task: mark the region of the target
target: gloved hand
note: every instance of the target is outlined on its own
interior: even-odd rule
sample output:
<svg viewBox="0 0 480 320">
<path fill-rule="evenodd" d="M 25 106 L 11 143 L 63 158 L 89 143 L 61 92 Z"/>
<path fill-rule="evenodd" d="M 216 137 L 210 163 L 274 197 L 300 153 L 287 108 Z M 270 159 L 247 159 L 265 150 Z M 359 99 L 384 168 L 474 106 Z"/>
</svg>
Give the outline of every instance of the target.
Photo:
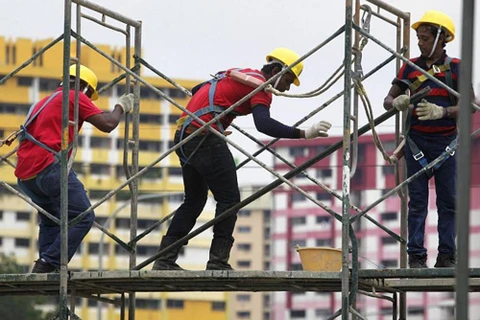
<svg viewBox="0 0 480 320">
<path fill-rule="evenodd" d="M 402 94 L 404 95 L 400 95 L 393 100 L 392 102 L 392 106 L 396 108 L 396 109 L 400 111 L 404 111 L 407 110 L 410 104 L 410 98 L 408 95 Z"/>
<path fill-rule="evenodd" d="M 305 139 L 311 139 L 319 137 L 328 137 L 328 135 L 327 131 L 331 128 L 331 124 L 329 122 L 325 121 L 321 121 L 317 123 L 316 123 L 310 127 L 310 128 L 305 131 Z"/>
<path fill-rule="evenodd" d="M 433 120 L 440 119 L 443 117 L 444 113 L 444 108 L 437 105 L 429 102 L 424 99 L 422 99 L 422 101 L 417 105 L 416 112 L 418 119 L 423 121 L 426 120 Z"/>
<path fill-rule="evenodd" d="M 118 104 L 122 109 L 124 113 L 128 113 L 133 107 L 134 101 L 134 97 L 133 93 L 128 93 L 130 94 L 125 94 L 120 97 L 117 102 L 117 106 Z"/>
</svg>

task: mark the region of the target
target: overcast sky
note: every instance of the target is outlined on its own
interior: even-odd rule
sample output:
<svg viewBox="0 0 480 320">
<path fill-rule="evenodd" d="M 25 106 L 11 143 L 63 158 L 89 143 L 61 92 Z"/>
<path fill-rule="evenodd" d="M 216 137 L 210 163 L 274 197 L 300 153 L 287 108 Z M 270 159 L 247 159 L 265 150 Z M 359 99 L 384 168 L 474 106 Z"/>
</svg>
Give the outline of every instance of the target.
<svg viewBox="0 0 480 320">
<path fill-rule="evenodd" d="M 345 2 L 341 0 L 244 0 L 240 1 L 210 0 L 195 1 L 190 0 L 150 1 L 98 0 L 95 3 L 143 23 L 143 36 L 142 41 L 144 58 L 157 69 L 173 78 L 205 79 L 217 71 L 232 67 L 244 67 L 261 68 L 267 53 L 278 46 L 288 47 L 302 55 L 322 42 L 344 24 Z M 6 37 L 40 39 L 55 37 L 63 33 L 64 1 L 56 0 L 0 0 L 0 34 Z M 343 61 L 344 39 L 340 36 L 307 60 L 301 77 L 302 85 L 298 88 L 292 88 L 291 93 L 300 93 L 309 91 L 320 86 Z M 451 16 L 456 26 L 456 39 L 445 48 L 450 56 L 460 57 L 462 0 L 385 0 L 390 4 L 402 10 L 411 12 L 412 22 L 418 20 L 425 11 L 434 9 L 443 11 Z M 294 123 L 342 89 L 343 81 L 319 97 L 311 99 L 292 99 L 275 97 L 271 113 L 274 117 L 287 124 Z M 365 87 L 374 107 L 375 117 L 383 112 L 382 101 L 395 74 L 395 64 L 391 64 L 365 82 Z M 122 46 L 124 41 L 120 34 L 101 27 L 87 20 L 82 21 L 82 34 L 92 43 Z M 306 126 L 314 121 L 327 120 L 333 123 L 332 134 L 342 134 L 343 104 L 341 98 L 328 108 L 316 115 Z M 363 52 L 363 68 L 366 72 L 388 57 L 389 53 L 370 41 Z M 373 17 L 370 33 L 390 46 L 395 47 L 395 31 L 393 27 Z M 260 138 L 266 138 L 255 131 L 251 117 L 244 118 L 235 122 Z M 232 138 L 252 153 L 255 146 L 243 138 L 240 133 L 235 133 Z M 474 86 L 479 92 L 480 72 L 480 62 L 478 58 L 472 67 L 474 72 Z M 411 33 L 411 57 L 417 56 L 416 35 Z M 478 38 L 480 28 L 480 9 L 477 5 L 475 30 Z M 394 129 L 391 122 L 382 126 L 379 131 L 390 132 Z M 480 46 L 477 40 L 474 57 L 480 57 Z M 260 158 L 267 163 L 271 161 L 270 155 Z M 365 124 L 364 112 L 362 108 L 361 124 Z"/>
</svg>

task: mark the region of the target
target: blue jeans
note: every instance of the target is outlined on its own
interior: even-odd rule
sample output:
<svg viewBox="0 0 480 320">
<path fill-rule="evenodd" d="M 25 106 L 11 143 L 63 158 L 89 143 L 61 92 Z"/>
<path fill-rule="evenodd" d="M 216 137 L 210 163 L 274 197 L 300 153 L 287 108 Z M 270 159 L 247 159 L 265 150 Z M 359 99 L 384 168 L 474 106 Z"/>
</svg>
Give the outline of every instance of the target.
<svg viewBox="0 0 480 320">
<path fill-rule="evenodd" d="M 45 169 L 34 179 L 23 181 L 19 179 L 18 184 L 25 194 L 31 198 L 33 202 L 52 215 L 60 219 L 61 215 L 60 182 L 60 164 L 55 164 Z M 40 214 L 40 223 L 38 244 L 40 257 L 53 266 L 60 267 L 61 240 L 60 226 L 42 214 Z M 72 169 L 68 176 L 68 217 L 69 221 L 76 217 L 90 207 L 91 205 L 83 185 L 78 179 L 74 171 Z M 85 236 L 89 231 L 94 221 L 95 216 L 93 211 L 91 211 L 76 224 L 70 227 L 68 231 L 68 261 L 70 261 Z"/>
<path fill-rule="evenodd" d="M 177 154 L 181 160 L 185 196 L 183 204 L 177 209 L 166 235 L 178 238 L 185 236 L 192 230 L 198 217 L 202 212 L 207 200 L 208 192 L 210 189 L 217 203 L 215 214 L 217 216 L 239 202 L 240 196 L 234 159 L 225 141 L 211 133 L 206 136 L 199 135 L 183 145 L 183 152 L 189 159 L 185 164 L 181 151 L 177 148 Z M 232 212 L 228 217 L 215 224 L 213 228 L 214 238 L 225 238 L 233 241 L 233 231 L 237 217 L 236 212 Z M 174 142 L 179 143 L 181 134 L 177 131 Z"/>
<path fill-rule="evenodd" d="M 436 203 L 438 215 L 438 222 L 437 226 L 439 241 L 438 252 L 441 254 L 454 255 L 456 251 L 455 238 L 455 208 L 456 186 L 456 161 L 455 156 L 448 158 L 434 173 L 436 196 Z M 408 254 L 423 255 L 427 254 L 427 250 L 424 245 L 425 224 L 428 211 L 428 204 L 429 192 L 428 185 L 429 179 L 424 173 L 416 179 L 410 182 L 408 186 L 409 191 L 408 218 L 408 239 L 407 250 Z M 417 146 L 424 154 L 428 162 L 432 161 L 440 155 L 456 136 L 441 136 L 420 134 L 416 132 L 411 132 L 410 136 Z M 407 142 L 405 150 L 405 156 L 407 167 L 407 173 L 409 177 L 423 167 L 413 158 L 411 150 Z"/>
</svg>

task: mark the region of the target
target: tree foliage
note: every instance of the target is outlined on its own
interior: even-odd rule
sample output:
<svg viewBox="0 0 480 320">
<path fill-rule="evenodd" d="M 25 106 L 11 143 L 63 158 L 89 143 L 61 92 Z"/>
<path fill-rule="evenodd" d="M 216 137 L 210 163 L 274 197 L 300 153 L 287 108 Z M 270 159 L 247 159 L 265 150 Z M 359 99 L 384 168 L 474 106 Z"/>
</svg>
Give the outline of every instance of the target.
<svg viewBox="0 0 480 320">
<path fill-rule="evenodd" d="M 0 295 L 0 318 L 4 320 L 46 320 L 46 318 L 41 310 L 37 309 L 37 306 L 45 302 L 45 298 L 37 296 L 34 297 L 30 296 L 8 296 Z M 16 274 L 23 273 L 22 267 L 18 265 L 15 259 L 0 252 L 0 274 Z"/>
</svg>

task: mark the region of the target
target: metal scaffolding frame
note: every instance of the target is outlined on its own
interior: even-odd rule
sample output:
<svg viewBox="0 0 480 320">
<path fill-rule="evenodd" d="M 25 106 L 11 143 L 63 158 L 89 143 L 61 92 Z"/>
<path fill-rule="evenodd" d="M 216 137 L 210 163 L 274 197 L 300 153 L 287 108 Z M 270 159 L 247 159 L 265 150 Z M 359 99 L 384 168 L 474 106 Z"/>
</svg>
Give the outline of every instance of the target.
<svg viewBox="0 0 480 320">
<path fill-rule="evenodd" d="M 267 81 L 210 121 L 205 123 L 166 94 L 140 77 L 140 66 L 144 66 L 186 94 L 191 95 L 189 91 L 156 69 L 141 57 L 142 23 L 85 0 L 65 0 L 64 33 L 35 54 L 18 68 L 0 80 L 0 86 L 58 42 L 64 40 L 63 83 L 68 83 L 72 37 L 77 40 L 75 61 L 81 61 L 81 43 L 91 48 L 123 71 L 121 75 L 100 89 L 99 94 L 126 78 L 126 91 L 133 90 L 135 97 L 133 113 L 125 119 L 123 166 L 127 180 L 72 221 L 68 222 L 67 178 L 74 156 L 68 161 L 68 122 L 69 87 L 63 87 L 61 171 L 61 219 L 55 218 L 5 182 L 0 180 L 0 184 L 60 225 L 62 238 L 60 274 L 38 274 L 0 275 L 0 295 L 18 295 L 39 294 L 60 296 L 60 319 L 75 318 L 75 299 L 68 305 L 68 296 L 79 296 L 119 305 L 122 319 L 126 316 L 125 294 L 129 294 L 128 305 L 128 319 L 135 320 L 135 293 L 153 291 L 305 291 L 342 292 L 342 306 L 329 319 L 340 317 L 345 320 L 351 316 L 355 319 L 365 319 L 355 308 L 355 297 L 360 294 L 392 302 L 394 319 L 406 319 L 406 291 L 457 291 L 457 319 L 468 319 L 468 291 L 480 291 L 480 269 L 468 269 L 468 233 L 458 231 L 458 264 L 456 270 L 428 270 L 406 269 L 406 220 L 407 210 L 406 187 L 409 182 L 443 159 L 438 158 L 421 171 L 406 180 L 405 167 L 395 164 L 397 186 L 362 210 L 350 202 L 350 180 L 356 170 L 358 137 L 371 130 L 375 139 L 375 126 L 395 116 L 395 137 L 398 144 L 404 120 L 394 108 L 374 119 L 371 115 L 366 125 L 358 127 L 358 107 L 360 99 L 367 109 L 369 102 L 362 90 L 362 81 L 396 58 L 397 71 L 402 61 L 411 65 L 456 96 L 467 97 L 460 100 L 460 143 L 462 147 L 458 152 L 458 193 L 463 195 L 457 201 L 457 231 L 468 229 L 469 214 L 471 135 L 470 112 L 472 96 L 471 88 L 472 68 L 465 67 L 473 64 L 473 28 L 474 0 L 463 0 L 462 63 L 459 94 L 409 61 L 410 15 L 380 0 L 365 0 L 378 8 L 376 12 L 367 5 L 361 5 L 359 0 L 345 0 L 345 22 L 334 34 L 305 54 L 287 68 Z M 196 131 L 158 157 L 154 162 L 139 170 L 139 105 L 140 83 L 202 124 L 203 128 L 218 136 L 249 158 L 237 166 L 238 170 L 249 161 L 253 161 L 274 175 L 277 179 L 215 218 L 194 230 L 189 234 L 143 262 L 136 262 L 136 243 L 172 216 L 174 211 L 138 235 L 137 224 L 139 193 L 137 178 L 201 132 Z M 342 223 L 342 272 L 186 271 L 148 271 L 140 270 L 174 247 L 186 242 L 236 211 L 284 183 L 302 194 Z M 262 146 L 252 155 L 209 126 L 258 92 L 264 89 L 297 64 L 308 58 L 342 33 L 345 34 L 345 55 L 342 74 L 334 80 L 344 77 L 344 90 L 338 93 L 293 125 L 298 126 L 343 96 L 343 140 L 337 142 L 301 165 L 295 166 L 270 148 L 278 138 L 265 145 L 235 125 L 233 127 Z M 131 219 L 130 240 L 127 244 L 98 223 L 94 225 L 130 253 L 129 271 L 69 272 L 67 264 L 67 230 L 89 211 L 96 208 L 127 186 L 131 194 Z M 352 224 L 363 216 L 400 242 L 400 270 L 359 270 L 358 246 Z M 82 17 L 125 36 L 127 58 L 125 66 L 81 36 L 81 23 Z M 306 173 L 306 169 L 339 149 L 343 152 L 343 174 L 342 193 L 338 194 Z M 401 232 L 398 236 L 366 213 L 395 192 L 401 197 Z M 337 213 L 288 180 L 301 173 L 311 181 L 342 201 L 342 213 Z M 369 39 L 390 53 L 392 56 L 364 75 L 361 64 L 361 51 Z M 370 34 L 369 24 L 372 16 L 396 27 L 396 48 L 392 49 Z M 292 169 L 284 175 L 280 175 L 255 157 L 266 149 Z M 76 86 L 73 156 L 75 154 L 78 136 L 78 82 Z M 76 32 L 72 31 L 72 3 L 76 4 Z M 124 24 L 124 30 L 106 22 L 107 17 Z M 100 19 L 84 14 L 82 7 L 102 15 Z M 0 160 L 14 167 L 8 159 L 16 149 L 0 157 Z M 134 67 L 130 65 L 132 28 L 133 32 Z M 120 301 L 103 297 L 104 294 L 120 294 Z M 332 77 L 317 92 L 324 92 L 329 88 Z M 395 16 L 395 21 L 382 14 L 381 10 Z M 378 295 L 379 291 L 393 296 Z M 358 213 L 352 217 L 350 209 Z M 421 94 L 411 98 L 421 98 Z M 381 149 L 381 141 L 376 145 Z"/>
</svg>

